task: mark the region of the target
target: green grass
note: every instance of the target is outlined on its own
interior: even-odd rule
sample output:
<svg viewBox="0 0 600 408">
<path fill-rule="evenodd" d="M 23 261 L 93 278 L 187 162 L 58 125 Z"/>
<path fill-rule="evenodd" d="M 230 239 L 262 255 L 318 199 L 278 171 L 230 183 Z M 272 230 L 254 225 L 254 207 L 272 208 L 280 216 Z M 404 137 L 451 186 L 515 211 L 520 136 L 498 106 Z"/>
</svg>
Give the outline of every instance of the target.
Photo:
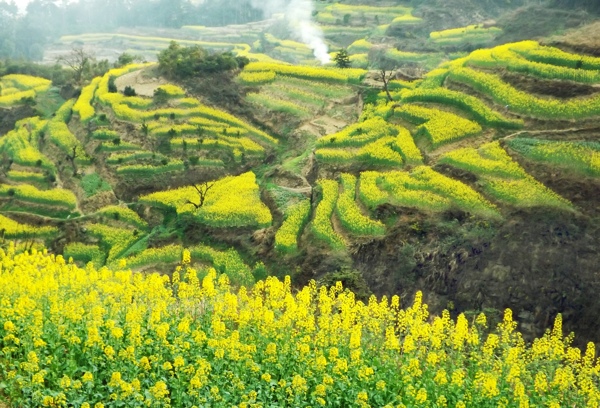
<svg viewBox="0 0 600 408">
<path fill-rule="evenodd" d="M 96 245 L 89 245 L 77 242 L 74 242 L 67 245 L 64 249 L 63 257 L 68 261 L 71 257 L 75 261 L 85 265 L 91 261 L 97 269 L 104 265 L 105 259 L 105 253 Z"/>
<path fill-rule="evenodd" d="M 80 182 L 80 185 L 87 197 L 91 197 L 98 193 L 105 191 L 111 191 L 112 189 L 111 185 L 100 177 L 98 174 L 94 173 L 83 176 Z"/>
<path fill-rule="evenodd" d="M 305 109 L 303 107 L 286 100 L 276 99 L 268 95 L 261 93 L 251 93 L 247 95 L 247 100 L 252 103 L 264 107 L 269 110 L 282 113 L 286 113 L 297 117 L 303 119 L 310 117 L 310 113 Z"/>
<path fill-rule="evenodd" d="M 47 119 L 52 117 L 53 114 L 64 104 L 65 100 L 61 96 L 57 88 L 52 88 L 46 92 L 42 93 L 38 93 L 35 99 L 36 103 L 35 109 L 40 113 L 42 117 Z"/>
<path fill-rule="evenodd" d="M 532 207 L 536 206 L 572 209 L 571 203 L 548 188 L 528 174 L 525 170 L 508 155 L 497 141 L 483 145 L 477 149 L 471 147 L 455 150 L 447 153 L 440 159 L 440 163 L 448 164 L 454 167 L 474 173 L 477 177 L 487 195 L 493 197 L 496 201 L 518 207 Z"/>
<path fill-rule="evenodd" d="M 543 162 L 576 172 L 587 176 L 600 177 L 600 143 L 596 142 L 574 142 L 552 141 L 523 138 L 518 138 L 508 141 L 508 146 L 522 155 L 530 159 Z"/>
<path fill-rule="evenodd" d="M 66 208 L 57 206 L 37 205 L 16 199 L 2 202 L 0 199 L 0 212 L 15 212 L 31 214 L 52 218 L 61 219 L 65 219 L 68 217 L 78 216 L 79 215 Z"/>
</svg>

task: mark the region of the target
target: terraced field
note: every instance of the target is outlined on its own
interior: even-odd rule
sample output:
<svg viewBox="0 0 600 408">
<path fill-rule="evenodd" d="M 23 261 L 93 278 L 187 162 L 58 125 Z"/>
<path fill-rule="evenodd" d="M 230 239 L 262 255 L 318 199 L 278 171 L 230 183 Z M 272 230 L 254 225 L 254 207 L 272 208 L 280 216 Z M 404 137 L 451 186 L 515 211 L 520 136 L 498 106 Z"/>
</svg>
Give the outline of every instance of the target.
<svg viewBox="0 0 600 408">
<path fill-rule="evenodd" d="M 600 173 L 598 140 L 546 139 L 539 126 L 569 133 L 569 127 L 593 129 L 600 110 L 597 87 L 587 96 L 565 99 L 534 95 L 502 79 L 501 70 L 564 84 L 570 81 L 595 86 L 600 80 L 600 64 L 595 58 L 578 56 L 529 41 L 479 50 L 463 58 L 446 62 L 417 82 L 391 81 L 391 103 L 383 91 L 374 104 L 365 105 L 357 122 L 337 131 L 309 135 L 302 148 L 267 132 L 221 110 L 207 106 L 173 84 L 160 85 L 169 98 L 166 103 L 147 97 L 129 97 L 108 91 L 108 81 L 135 71 L 151 69 L 151 65 L 133 65 L 109 71 L 86 86 L 77 100 L 66 101 L 52 118 L 27 118 L 0 139 L 0 153 L 6 158 L 0 192 L 3 238 L 38 240 L 68 239 L 65 249 L 76 261 L 114 264 L 122 260 L 138 267 L 156 262 L 176 262 L 182 249 L 180 241 L 162 249 L 152 242 L 174 222 L 218 230 L 254 230 L 268 228 L 276 233 L 271 245 L 281 257 L 295 256 L 303 247 L 320 243 L 343 254 L 354 242 L 387 235 L 395 220 L 375 217 L 379 206 L 410 208 L 433 215 L 455 209 L 498 223 L 511 208 L 550 207 L 572 212 L 580 211 L 577 205 L 537 180 L 519 164 L 532 162 L 558 167 L 581 177 L 596 178 Z M 333 101 L 354 98 L 367 71 L 286 65 L 270 62 L 252 62 L 239 75 L 238 81 L 250 90 L 245 98 L 256 110 L 294 120 L 298 128 L 331 110 Z M 265 206 L 266 185 L 279 182 L 260 169 L 260 175 L 243 169 L 263 166 L 268 155 L 274 155 L 284 170 L 301 172 L 306 165 L 319 166 L 317 182 L 305 181 L 303 193 L 286 193 Z M 34 97 L 50 85 L 37 78 L 8 76 L 2 79 L 7 104 L 25 103 L 22 94 Z M 82 228 L 73 236 L 66 237 L 57 227 L 65 222 Z M 473 175 L 469 180 L 457 179 L 445 170 L 450 167 Z M 250 277 L 248 270 L 231 273 L 244 282 Z M 284 183 L 275 187 L 284 193 L 289 186 Z M 215 258 L 207 255 L 198 257 L 204 261 Z M 311 201 L 304 193 L 313 191 Z M 364 44 L 354 44 L 358 52 Z"/>
<path fill-rule="evenodd" d="M 41 239 L 53 240 L 65 235 L 65 229 L 57 226 L 67 223 L 81 228 L 75 239 L 71 239 L 64 248 L 66 254 L 80 262 L 92 262 L 98 266 L 129 259 L 135 268 L 156 264 L 157 260 L 179 262 L 183 248 L 148 249 L 148 242 L 159 232 L 130 207 L 117 200 L 113 191 L 120 183 L 157 186 L 179 178 L 190 186 L 189 202 L 196 202 L 193 177 L 203 173 L 218 174 L 231 172 L 241 165 L 250 166 L 261 161 L 278 143 L 276 139 L 226 112 L 205 106 L 195 98 L 186 97 L 186 92 L 177 86 L 167 84 L 161 87 L 168 96 L 168 102 L 159 103 L 151 98 L 129 97 L 108 91 L 108 81 L 136 70 L 145 69 L 145 65 L 134 65 L 111 71 L 87 85 L 78 99 L 67 101 L 50 119 L 30 118 L 17 123 L 15 129 L 0 138 L 0 153 L 3 157 L 2 180 L 0 187 L 1 231 L 3 239 L 18 239 L 32 243 Z M 239 178 L 219 180 L 198 217 L 209 225 L 219 227 L 269 226 L 271 222 L 270 210 L 261 206 L 255 175 L 251 172 Z M 234 250 L 225 251 L 205 246 L 195 251 L 200 262 L 207 262 L 240 283 L 252 281 L 251 269 L 245 265 Z M 46 92 L 50 84 L 38 78 L 9 76 L 3 78 L 4 83 L 33 84 L 31 92 L 26 88 L 27 97 L 36 97 L 35 92 Z M 231 220 L 228 208 L 218 208 L 226 202 L 233 208 L 251 210 Z M 146 202 L 142 196 L 140 203 L 148 203 L 149 207 L 162 202 L 151 194 Z M 11 105 L 23 103 L 24 99 L 13 97 Z M 6 95 L 20 95 L 9 91 Z M 246 188 L 247 195 L 239 195 Z M 126 127 L 134 131 L 123 132 Z"/>
<path fill-rule="evenodd" d="M 448 50 L 464 44 L 481 46 L 492 43 L 502 30 L 492 26 L 474 25 L 448 30 L 431 32 L 426 51 L 407 51 L 401 47 L 407 43 L 407 38 L 400 42 L 392 36 L 395 31 L 410 32 L 420 30 L 426 21 L 414 15 L 415 9 L 404 5 L 392 6 L 372 6 L 317 2 L 314 19 L 323 35 L 332 57 L 342 48 L 348 48 L 353 68 L 368 68 L 380 65 L 380 55 L 397 66 L 417 66 L 432 69 L 449 57 Z M 320 65 L 319 61 L 313 56 L 313 50 L 303 42 L 301 36 L 291 30 L 287 33 L 280 27 L 289 25 L 282 15 L 275 15 L 270 19 L 260 22 L 222 27 L 184 26 L 179 29 L 167 29 L 155 30 L 148 28 L 122 29 L 113 33 L 92 33 L 65 36 L 45 54 L 49 62 L 76 43 L 95 50 L 99 58 L 113 59 L 115 52 L 126 52 L 142 56 L 150 61 L 155 59 L 158 52 L 167 47 L 172 40 L 185 45 L 198 45 L 212 51 L 230 51 L 237 55 L 246 56 L 254 61 L 267 62 L 283 62 L 306 65 Z M 421 43 L 411 34 L 408 38 L 412 48 Z"/>
<path fill-rule="evenodd" d="M 348 237 L 381 233 L 386 227 L 378 221 L 369 219 L 369 212 L 384 204 L 416 208 L 427 212 L 444 211 L 458 207 L 467 212 L 491 219 L 497 218 L 512 207 L 555 207 L 570 211 L 579 211 L 567 198 L 561 196 L 527 173 L 514 159 L 554 164 L 588 177 L 596 177 L 598 149 L 597 143 L 584 140 L 557 141 L 544 139 L 543 131 L 534 139 L 528 139 L 526 129 L 533 129 L 543 121 L 545 127 L 568 128 L 573 125 L 563 119 L 581 119 L 577 127 L 595 129 L 597 93 L 572 99 L 549 98 L 531 94 L 503 81 L 496 73 L 501 69 L 518 72 L 533 77 L 549 79 L 568 86 L 566 80 L 594 84 L 597 71 L 593 68 L 595 60 L 586 57 L 588 69 L 577 72 L 567 66 L 576 56 L 530 42 L 522 42 L 475 52 L 467 57 L 444 64 L 421 80 L 410 83 L 399 81 L 392 82 L 394 102 L 388 102 L 383 91 L 378 103 L 365 108 L 359 121 L 339 132 L 316 139 L 314 155 L 324 175 L 344 169 L 359 176 L 360 184 L 355 187 L 351 175 L 319 181 L 317 187 L 322 193 L 309 233 L 336 250 L 350 244 Z M 472 174 L 478 182 L 470 185 L 443 175 L 433 170 L 439 165 L 447 165 Z M 297 232 L 305 219 L 298 207 L 289 214 L 296 226 L 285 236 L 302 236 Z M 254 83 L 267 95 L 273 95 L 273 77 L 263 73 L 267 81 Z M 550 54 L 562 56 L 561 62 L 554 58 L 553 64 L 534 60 Z M 298 103 L 299 98 L 288 94 L 282 103 Z M 341 191 L 352 191 L 351 196 L 356 207 L 349 206 L 348 198 Z M 257 102 L 255 95 L 250 95 L 250 101 Z M 342 196 L 344 205 L 336 206 Z M 297 242 L 287 247 L 297 247 Z"/>
</svg>

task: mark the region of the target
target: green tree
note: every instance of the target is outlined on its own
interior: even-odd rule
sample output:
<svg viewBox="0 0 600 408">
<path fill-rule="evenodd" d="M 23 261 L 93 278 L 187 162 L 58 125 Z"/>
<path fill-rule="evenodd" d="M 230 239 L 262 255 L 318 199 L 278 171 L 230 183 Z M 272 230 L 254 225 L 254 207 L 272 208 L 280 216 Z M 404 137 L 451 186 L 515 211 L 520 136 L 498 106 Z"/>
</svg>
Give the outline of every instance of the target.
<svg viewBox="0 0 600 408">
<path fill-rule="evenodd" d="M 351 64 L 351 63 L 347 50 L 342 48 L 335 56 L 334 59 L 335 62 L 337 67 L 342 68 L 349 68 Z"/>
<path fill-rule="evenodd" d="M 161 51 L 158 56 L 159 68 L 162 74 L 168 77 L 182 79 L 200 75 L 232 71 L 242 68 L 250 62 L 247 57 L 236 57 L 231 52 L 215 53 L 211 54 L 199 46 L 183 47 L 173 40 L 167 49 Z"/>
<path fill-rule="evenodd" d="M 129 97 L 136 96 L 137 96 L 137 94 L 135 90 L 136 89 L 131 86 L 126 86 L 123 91 L 124 95 Z"/>
<path fill-rule="evenodd" d="M 160 87 L 156 89 L 155 88 L 153 95 L 153 100 L 154 104 L 158 106 L 166 104 L 168 102 L 169 98 L 167 91 Z"/>
<path fill-rule="evenodd" d="M 120 54 L 117 60 L 114 64 L 116 68 L 125 66 L 131 64 L 135 62 L 141 62 L 145 59 L 143 57 L 139 55 L 135 55 L 127 53 L 124 53 Z"/>
</svg>

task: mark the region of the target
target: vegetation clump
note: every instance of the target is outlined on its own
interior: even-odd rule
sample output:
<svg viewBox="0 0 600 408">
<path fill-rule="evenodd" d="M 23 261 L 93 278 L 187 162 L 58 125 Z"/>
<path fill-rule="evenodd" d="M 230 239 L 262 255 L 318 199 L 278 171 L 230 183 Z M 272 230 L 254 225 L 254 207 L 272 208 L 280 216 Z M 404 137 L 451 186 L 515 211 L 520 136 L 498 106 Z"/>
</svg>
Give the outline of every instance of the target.
<svg viewBox="0 0 600 408">
<path fill-rule="evenodd" d="M 210 53 L 199 46 L 183 47 L 173 40 L 168 47 L 159 53 L 158 57 L 159 69 L 162 74 L 170 78 L 174 78 L 183 79 L 201 75 L 230 71 L 244 68 L 249 62 L 248 57 L 236 56 L 229 52 L 219 53 Z"/>
</svg>

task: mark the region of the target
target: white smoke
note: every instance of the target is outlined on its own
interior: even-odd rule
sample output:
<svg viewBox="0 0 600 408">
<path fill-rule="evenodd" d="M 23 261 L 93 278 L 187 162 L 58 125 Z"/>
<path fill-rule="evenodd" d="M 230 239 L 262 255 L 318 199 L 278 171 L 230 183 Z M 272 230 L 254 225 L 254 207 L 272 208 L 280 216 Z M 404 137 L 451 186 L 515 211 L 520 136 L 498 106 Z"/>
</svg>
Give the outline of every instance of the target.
<svg viewBox="0 0 600 408">
<path fill-rule="evenodd" d="M 301 41 L 309 47 L 313 52 L 315 57 L 323 64 L 329 63 L 331 59 L 328 51 L 328 47 L 324 39 L 324 34 L 320 27 L 313 21 L 314 4 L 312 0 L 251 0 L 252 4 L 255 8 L 262 9 L 267 17 L 277 13 L 284 13 L 285 17 L 297 40 Z"/>
</svg>

